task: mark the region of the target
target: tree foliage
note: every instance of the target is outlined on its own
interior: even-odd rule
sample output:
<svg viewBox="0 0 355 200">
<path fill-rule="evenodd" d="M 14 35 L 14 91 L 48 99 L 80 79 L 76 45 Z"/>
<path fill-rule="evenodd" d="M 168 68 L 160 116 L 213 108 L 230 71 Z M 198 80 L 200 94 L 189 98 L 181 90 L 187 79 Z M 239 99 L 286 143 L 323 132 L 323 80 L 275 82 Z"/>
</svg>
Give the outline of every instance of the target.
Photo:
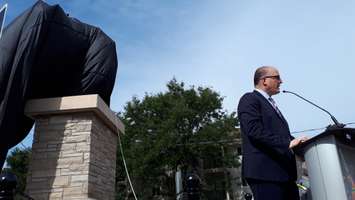
<svg viewBox="0 0 355 200">
<path fill-rule="evenodd" d="M 6 160 L 8 166 L 9 166 L 8 170 L 16 175 L 17 179 L 17 191 L 20 192 L 24 192 L 26 185 L 26 178 L 30 160 L 31 154 L 31 148 L 26 148 L 22 149 L 18 148 L 15 148 L 8 156 Z"/>
<path fill-rule="evenodd" d="M 193 87 L 185 88 L 185 84 L 174 79 L 167 84 L 167 91 L 154 94 L 146 94 L 141 101 L 136 97 L 126 104 L 124 111 L 118 115 L 125 124 L 125 135 L 123 135 L 122 144 L 124 148 L 128 167 L 139 191 L 141 199 L 147 199 L 151 198 L 155 190 L 162 195 L 175 197 L 175 189 L 174 174 L 178 166 L 182 167 L 186 172 L 190 171 L 194 171 L 199 167 L 202 159 L 209 159 L 218 157 L 224 167 L 239 165 L 232 155 L 228 152 L 222 157 L 220 152 L 223 147 L 228 145 L 228 141 L 233 140 L 237 131 L 236 127 L 238 122 L 235 113 L 229 114 L 222 109 L 223 98 L 218 93 L 207 87 Z M 118 167 L 122 166 L 119 159 Z M 121 158 L 120 153 L 117 158 Z"/>
</svg>

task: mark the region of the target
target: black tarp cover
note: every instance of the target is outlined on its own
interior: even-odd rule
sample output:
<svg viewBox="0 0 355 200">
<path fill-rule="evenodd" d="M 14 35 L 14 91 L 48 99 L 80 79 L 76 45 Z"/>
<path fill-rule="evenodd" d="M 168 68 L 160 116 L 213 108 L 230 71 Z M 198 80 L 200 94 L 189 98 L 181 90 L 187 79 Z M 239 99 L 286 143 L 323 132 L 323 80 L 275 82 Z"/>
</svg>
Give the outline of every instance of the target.
<svg viewBox="0 0 355 200">
<path fill-rule="evenodd" d="M 59 5 L 51 6 L 39 0 L 38 2 L 19 16 L 4 29 L 0 42 L 0 155 L 0 168 L 7 150 L 21 141 L 28 134 L 34 122 L 24 115 L 24 106 L 27 99 L 54 97 L 87 94 L 99 94 L 108 105 L 115 81 L 117 66 L 117 60 L 115 43 L 98 28 L 81 22 L 73 18 L 67 16 Z"/>
</svg>

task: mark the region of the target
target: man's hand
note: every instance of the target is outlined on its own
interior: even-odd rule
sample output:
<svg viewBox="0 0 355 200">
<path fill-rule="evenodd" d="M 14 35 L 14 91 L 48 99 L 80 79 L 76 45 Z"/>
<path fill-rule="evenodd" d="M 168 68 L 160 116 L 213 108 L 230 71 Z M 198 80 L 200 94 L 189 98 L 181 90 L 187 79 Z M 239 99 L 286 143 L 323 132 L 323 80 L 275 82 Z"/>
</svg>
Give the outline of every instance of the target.
<svg viewBox="0 0 355 200">
<path fill-rule="evenodd" d="M 293 139 L 290 143 L 289 146 L 290 150 L 291 149 L 296 146 L 308 140 L 309 138 L 305 136 L 302 137 Z"/>
</svg>

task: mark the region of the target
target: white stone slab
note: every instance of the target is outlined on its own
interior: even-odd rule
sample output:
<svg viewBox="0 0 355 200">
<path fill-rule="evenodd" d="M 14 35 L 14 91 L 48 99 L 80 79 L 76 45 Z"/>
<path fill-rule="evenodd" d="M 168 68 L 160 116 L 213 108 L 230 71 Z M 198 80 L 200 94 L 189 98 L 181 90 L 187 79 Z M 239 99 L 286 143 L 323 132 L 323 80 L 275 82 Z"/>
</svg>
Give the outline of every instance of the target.
<svg viewBox="0 0 355 200">
<path fill-rule="evenodd" d="M 95 113 L 100 116 L 109 127 L 117 134 L 117 129 L 122 133 L 124 133 L 124 125 L 115 114 L 107 105 L 101 98 L 98 94 L 92 94 L 90 95 L 69 96 L 65 97 L 46 98 L 40 99 L 32 99 L 26 102 L 25 109 L 25 115 L 35 120 L 36 116 L 52 114 L 57 114 L 75 112 L 84 112 L 91 111 Z"/>
</svg>

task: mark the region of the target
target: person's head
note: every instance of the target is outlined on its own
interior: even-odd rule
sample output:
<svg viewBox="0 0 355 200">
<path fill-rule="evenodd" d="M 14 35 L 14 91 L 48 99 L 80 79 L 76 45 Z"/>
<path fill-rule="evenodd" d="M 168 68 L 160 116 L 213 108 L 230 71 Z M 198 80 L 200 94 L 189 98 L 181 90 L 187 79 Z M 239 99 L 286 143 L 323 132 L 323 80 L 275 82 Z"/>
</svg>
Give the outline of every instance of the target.
<svg viewBox="0 0 355 200">
<path fill-rule="evenodd" d="M 273 67 L 269 66 L 263 66 L 258 68 L 255 72 L 254 77 L 254 84 L 255 88 L 260 89 L 264 91 L 271 96 L 279 93 L 280 91 L 280 85 L 282 82 L 281 78 L 277 69 Z"/>
</svg>

